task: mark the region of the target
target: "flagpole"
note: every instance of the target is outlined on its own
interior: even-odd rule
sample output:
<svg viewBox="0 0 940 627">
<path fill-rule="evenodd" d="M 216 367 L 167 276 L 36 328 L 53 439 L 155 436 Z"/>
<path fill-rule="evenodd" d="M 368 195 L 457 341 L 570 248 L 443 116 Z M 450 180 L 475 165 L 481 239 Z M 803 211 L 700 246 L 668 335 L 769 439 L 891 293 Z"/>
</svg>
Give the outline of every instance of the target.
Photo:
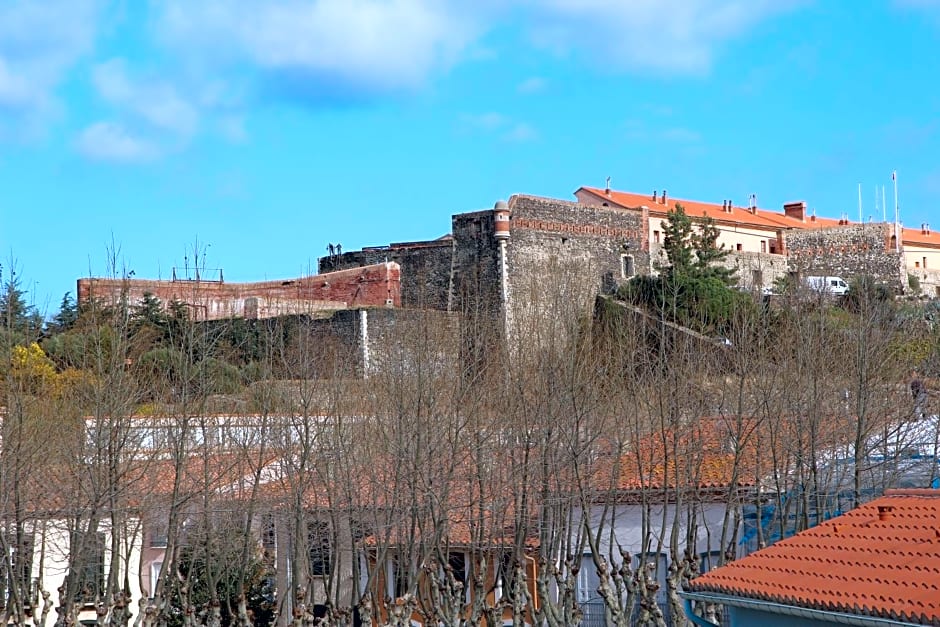
<svg viewBox="0 0 940 627">
<path fill-rule="evenodd" d="M 896 170 L 892 172 L 892 179 L 894 187 L 895 215 L 895 223 L 894 227 L 896 247 L 896 252 L 899 252 L 900 246 L 899 219 L 898 185 L 897 184 L 897 175 Z"/>
<path fill-rule="evenodd" d="M 863 223 L 862 195 L 862 187 L 861 183 L 858 183 L 858 198 L 859 220 L 859 224 Z"/>
<path fill-rule="evenodd" d="M 883 220 L 883 222 L 887 222 L 886 211 L 886 197 L 885 186 L 883 185 L 881 186 L 882 196 Z"/>
</svg>

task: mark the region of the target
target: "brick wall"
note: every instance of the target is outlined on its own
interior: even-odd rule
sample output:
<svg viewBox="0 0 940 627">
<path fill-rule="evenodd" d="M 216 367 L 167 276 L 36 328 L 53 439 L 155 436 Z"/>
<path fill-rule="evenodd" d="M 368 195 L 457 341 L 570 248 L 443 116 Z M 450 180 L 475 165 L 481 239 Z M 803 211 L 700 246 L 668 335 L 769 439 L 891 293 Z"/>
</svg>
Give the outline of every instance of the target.
<svg viewBox="0 0 940 627">
<path fill-rule="evenodd" d="M 907 290 L 907 279 L 902 255 L 895 251 L 891 241 L 892 225 L 883 223 L 855 224 L 812 230 L 792 230 L 785 235 L 791 270 L 805 276 L 838 276 L 848 281 L 854 278 L 865 275 L 871 276 L 878 282 L 886 284 L 899 294 Z"/>
<path fill-rule="evenodd" d="M 78 302 L 85 302 L 94 297 L 113 304 L 124 300 L 133 306 L 140 302 L 148 292 L 167 304 L 174 301 L 186 303 L 195 320 L 214 320 L 232 317 L 259 318 L 368 306 L 401 306 L 401 270 L 397 263 L 390 262 L 294 279 L 247 283 L 230 283 L 219 281 L 171 281 L 88 278 L 77 280 Z"/>
<path fill-rule="evenodd" d="M 453 240 L 449 238 L 420 242 L 394 243 L 387 246 L 366 248 L 359 251 L 352 251 L 319 259 L 319 273 L 348 269 L 390 261 L 399 264 L 401 271 L 401 306 L 408 308 L 425 308 L 441 310 L 447 310 L 450 285 L 450 272 L 453 247 Z"/>
</svg>

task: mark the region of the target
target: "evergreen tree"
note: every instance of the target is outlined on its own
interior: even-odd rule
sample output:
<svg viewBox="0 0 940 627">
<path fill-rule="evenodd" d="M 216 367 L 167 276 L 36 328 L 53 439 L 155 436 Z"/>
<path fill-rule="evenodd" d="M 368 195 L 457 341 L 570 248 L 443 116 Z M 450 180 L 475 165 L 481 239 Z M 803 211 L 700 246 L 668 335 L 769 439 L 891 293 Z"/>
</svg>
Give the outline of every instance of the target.
<svg viewBox="0 0 940 627">
<path fill-rule="evenodd" d="M 47 331 L 51 334 L 56 334 L 64 332 L 72 328 L 78 319 L 79 310 L 76 302 L 70 292 L 66 292 L 61 300 L 59 311 L 47 325 Z"/>
<path fill-rule="evenodd" d="M 721 265 L 729 252 L 718 244 L 719 231 L 712 219 L 695 220 L 687 214 L 681 204 L 676 204 L 674 209 L 669 211 L 663 226 L 664 237 L 663 248 L 667 258 L 667 264 L 659 268 L 660 277 L 636 277 L 627 284 L 622 292 L 623 297 L 673 321 L 706 332 L 726 332 L 736 309 L 744 304 L 745 296 L 730 289 L 735 282 L 734 271 Z"/>
<path fill-rule="evenodd" d="M 41 334 L 43 325 L 42 317 L 36 308 L 27 302 L 25 292 L 20 286 L 20 282 L 14 270 L 0 288 L 0 326 L 4 331 L 7 338 L 7 346 L 15 344 L 28 344 L 38 339 Z M 0 281 L 3 281 L 2 268 L 0 268 Z"/>
</svg>

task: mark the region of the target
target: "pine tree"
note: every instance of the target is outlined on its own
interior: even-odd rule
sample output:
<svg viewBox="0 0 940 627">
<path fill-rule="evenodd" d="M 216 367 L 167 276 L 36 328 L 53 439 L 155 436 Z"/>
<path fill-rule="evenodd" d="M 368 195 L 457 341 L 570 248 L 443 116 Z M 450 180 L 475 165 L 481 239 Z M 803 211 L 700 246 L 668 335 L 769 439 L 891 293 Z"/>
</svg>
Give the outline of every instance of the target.
<svg viewBox="0 0 940 627">
<path fill-rule="evenodd" d="M 70 292 L 66 292 L 63 297 L 60 306 L 59 311 L 47 325 L 47 331 L 51 334 L 56 334 L 64 332 L 72 328 L 77 321 L 79 312 L 77 303 Z"/>
</svg>

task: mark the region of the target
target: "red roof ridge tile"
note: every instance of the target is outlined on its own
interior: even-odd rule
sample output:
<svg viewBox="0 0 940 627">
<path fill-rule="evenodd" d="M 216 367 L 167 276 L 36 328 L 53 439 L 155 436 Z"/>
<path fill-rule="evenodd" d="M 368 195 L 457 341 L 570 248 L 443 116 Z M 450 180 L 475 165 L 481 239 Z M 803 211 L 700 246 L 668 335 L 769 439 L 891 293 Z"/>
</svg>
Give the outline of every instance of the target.
<svg viewBox="0 0 940 627">
<path fill-rule="evenodd" d="M 884 497 L 915 497 L 940 498 L 940 489 L 928 488 L 897 488 L 885 490 Z"/>
</svg>

